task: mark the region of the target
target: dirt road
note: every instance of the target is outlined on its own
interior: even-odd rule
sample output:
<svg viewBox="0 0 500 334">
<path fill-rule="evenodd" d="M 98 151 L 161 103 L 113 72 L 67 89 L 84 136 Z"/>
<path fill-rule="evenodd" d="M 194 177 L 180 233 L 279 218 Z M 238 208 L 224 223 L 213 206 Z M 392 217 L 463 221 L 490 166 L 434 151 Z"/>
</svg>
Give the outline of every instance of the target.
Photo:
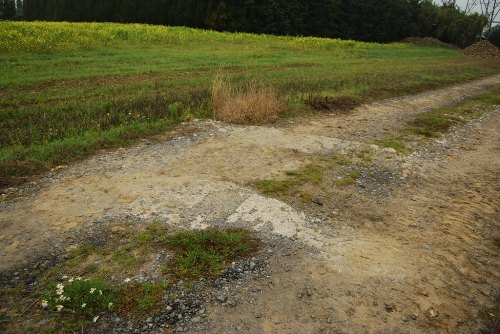
<svg viewBox="0 0 500 334">
<path fill-rule="evenodd" d="M 391 134 L 420 113 L 450 104 L 500 86 L 500 75 L 478 81 L 413 96 L 383 101 L 358 108 L 348 115 L 297 118 L 275 127 L 236 127 L 214 122 L 197 122 L 180 127 L 177 139 L 104 153 L 71 167 L 57 171 L 40 181 L 36 191 L 24 191 L 22 196 L 0 202 L 0 270 L 7 271 L 26 264 L 39 254 L 71 244 L 71 232 L 89 223 L 109 219 L 135 217 L 186 227 L 238 226 L 285 237 L 300 246 L 289 254 L 277 254 L 271 258 L 271 276 L 262 286 L 253 303 L 241 303 L 236 306 L 212 305 L 203 332 L 284 333 L 470 333 L 477 329 L 477 311 L 484 305 L 489 305 L 499 291 L 500 267 L 494 237 L 498 238 L 500 215 L 500 108 L 405 157 L 373 145 L 374 140 Z M 346 188 L 317 211 L 305 210 L 258 194 L 248 185 L 254 180 L 283 176 L 284 171 L 300 168 L 317 155 L 328 154 L 344 155 L 368 149 L 372 154 L 374 175 L 363 184 Z"/>
</svg>

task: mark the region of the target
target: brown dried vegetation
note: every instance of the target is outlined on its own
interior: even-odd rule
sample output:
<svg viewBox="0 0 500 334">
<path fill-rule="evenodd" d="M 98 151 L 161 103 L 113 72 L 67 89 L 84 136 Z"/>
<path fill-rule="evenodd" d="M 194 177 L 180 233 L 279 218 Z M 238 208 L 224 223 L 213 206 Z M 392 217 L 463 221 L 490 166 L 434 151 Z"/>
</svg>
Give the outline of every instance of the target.
<svg viewBox="0 0 500 334">
<path fill-rule="evenodd" d="M 277 119 L 278 116 L 286 110 L 286 102 L 273 88 L 254 83 L 249 83 L 245 88 L 235 88 L 228 79 L 218 76 L 215 80 L 212 86 L 212 101 L 215 119 L 222 121 L 239 124 L 256 124 L 268 122 Z"/>
</svg>

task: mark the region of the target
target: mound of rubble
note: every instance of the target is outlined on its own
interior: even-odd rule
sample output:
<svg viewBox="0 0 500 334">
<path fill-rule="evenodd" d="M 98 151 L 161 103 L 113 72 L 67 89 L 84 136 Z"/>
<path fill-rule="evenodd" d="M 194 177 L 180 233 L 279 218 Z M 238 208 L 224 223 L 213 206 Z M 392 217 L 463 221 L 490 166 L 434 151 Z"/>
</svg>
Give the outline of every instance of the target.
<svg viewBox="0 0 500 334">
<path fill-rule="evenodd" d="M 500 50 L 494 45 L 488 41 L 487 40 L 483 40 L 483 41 L 478 42 L 464 49 L 464 54 L 477 57 L 484 58 L 495 58 L 500 57 Z"/>
</svg>

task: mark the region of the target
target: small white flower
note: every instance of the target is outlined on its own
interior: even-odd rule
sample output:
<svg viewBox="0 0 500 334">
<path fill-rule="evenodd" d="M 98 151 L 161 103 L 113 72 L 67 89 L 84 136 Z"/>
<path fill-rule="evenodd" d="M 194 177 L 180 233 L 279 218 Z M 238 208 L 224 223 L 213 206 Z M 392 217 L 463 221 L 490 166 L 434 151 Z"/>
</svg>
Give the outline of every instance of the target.
<svg viewBox="0 0 500 334">
<path fill-rule="evenodd" d="M 59 300 L 63 302 L 67 300 L 67 299 L 68 298 L 63 295 L 60 296 L 60 297 L 55 300 Z"/>
<path fill-rule="evenodd" d="M 102 290 L 99 290 L 99 294 L 102 295 L 103 294 Z"/>
<path fill-rule="evenodd" d="M 131 279 L 129 278 L 127 278 L 123 281 L 126 283 L 132 282 L 131 281 Z"/>
<path fill-rule="evenodd" d="M 48 306 L 48 301 L 44 299 L 42 299 L 41 304 L 42 307 L 45 308 Z"/>
<path fill-rule="evenodd" d="M 60 290 L 64 289 L 64 285 L 62 283 L 58 283 L 60 284 L 57 284 L 56 288 L 58 289 L 62 289 Z"/>
<path fill-rule="evenodd" d="M 82 278 L 79 276 L 77 277 L 76 278 L 77 281 L 81 281 Z"/>
<path fill-rule="evenodd" d="M 91 288 L 90 290 L 90 294 L 93 294 L 96 290 L 96 288 Z"/>
<path fill-rule="evenodd" d="M 109 310 L 113 305 L 113 304 L 111 301 L 108 305 Z"/>
<path fill-rule="evenodd" d="M 62 277 L 63 281 L 64 280 L 68 278 L 68 277 L 69 276 L 65 275 L 63 276 Z"/>
<path fill-rule="evenodd" d="M 95 316 L 93 319 L 93 323 L 96 323 L 99 317 L 100 316 Z"/>
<path fill-rule="evenodd" d="M 56 308 L 59 313 L 64 307 L 63 305 L 56 305 Z"/>
<path fill-rule="evenodd" d="M 80 306 L 83 308 L 85 308 L 87 304 L 85 303 L 84 303 Z"/>
<path fill-rule="evenodd" d="M 69 278 L 68 282 L 71 283 L 74 281 L 73 277 Z"/>
<path fill-rule="evenodd" d="M 64 292 L 64 290 L 62 289 L 57 289 L 56 292 L 57 295 L 62 295 Z"/>
</svg>

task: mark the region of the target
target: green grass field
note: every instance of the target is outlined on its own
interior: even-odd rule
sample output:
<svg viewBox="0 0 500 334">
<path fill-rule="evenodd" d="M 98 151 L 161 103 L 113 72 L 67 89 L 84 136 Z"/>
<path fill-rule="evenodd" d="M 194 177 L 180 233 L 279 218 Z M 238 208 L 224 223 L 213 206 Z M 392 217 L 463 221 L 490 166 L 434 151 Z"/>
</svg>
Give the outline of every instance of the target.
<svg viewBox="0 0 500 334">
<path fill-rule="evenodd" d="M 184 28 L 135 25 L 86 23 L 0 22 L 0 175 L 0 186 L 16 184 L 30 176 L 89 155 L 100 149 L 127 145 L 139 138 L 164 132 L 185 119 L 211 117 L 210 88 L 215 76 L 221 72 L 230 77 L 235 86 L 257 81 L 272 87 L 289 100 L 290 114 L 308 110 L 303 101 L 306 96 L 350 97 L 361 102 L 405 94 L 498 73 L 500 68 L 498 62 L 467 57 L 455 50 L 434 47 L 420 48 L 398 43 L 387 45 L 315 38 L 299 38 L 244 34 L 230 34 Z"/>
</svg>

